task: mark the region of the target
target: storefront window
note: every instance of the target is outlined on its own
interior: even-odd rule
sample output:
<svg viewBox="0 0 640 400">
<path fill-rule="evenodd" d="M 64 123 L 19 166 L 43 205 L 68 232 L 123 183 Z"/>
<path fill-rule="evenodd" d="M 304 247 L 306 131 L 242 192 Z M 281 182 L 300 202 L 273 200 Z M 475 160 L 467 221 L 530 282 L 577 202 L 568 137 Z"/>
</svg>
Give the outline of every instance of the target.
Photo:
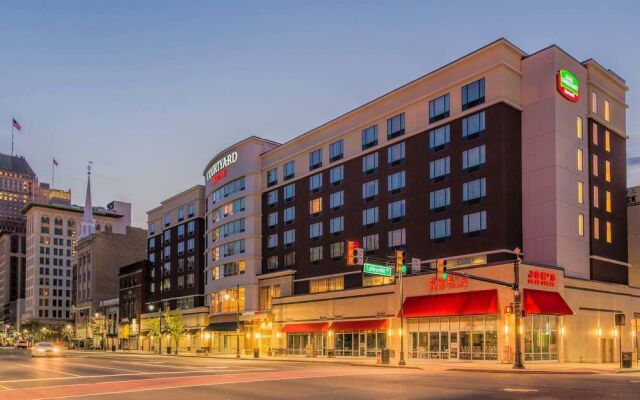
<svg viewBox="0 0 640 400">
<path fill-rule="evenodd" d="M 311 348 L 315 353 L 317 355 L 326 355 L 326 346 L 327 336 L 326 332 L 311 332 L 307 333 L 287 333 L 287 355 L 307 355 L 307 346 L 311 344 Z"/>
<path fill-rule="evenodd" d="M 557 322 L 557 316 L 539 315 L 531 315 L 524 318 L 525 348 L 525 361 L 537 361 L 558 360 Z"/>
<path fill-rule="evenodd" d="M 386 332 L 382 331 L 357 331 L 353 332 L 336 332 L 334 335 L 335 339 L 335 356 L 373 357 L 380 355 L 381 350 L 386 348 Z"/>
<path fill-rule="evenodd" d="M 410 338 L 410 356 L 414 358 L 433 359 L 487 360 L 497 360 L 497 318 L 494 314 L 484 316 L 444 317 L 408 319 Z"/>
</svg>

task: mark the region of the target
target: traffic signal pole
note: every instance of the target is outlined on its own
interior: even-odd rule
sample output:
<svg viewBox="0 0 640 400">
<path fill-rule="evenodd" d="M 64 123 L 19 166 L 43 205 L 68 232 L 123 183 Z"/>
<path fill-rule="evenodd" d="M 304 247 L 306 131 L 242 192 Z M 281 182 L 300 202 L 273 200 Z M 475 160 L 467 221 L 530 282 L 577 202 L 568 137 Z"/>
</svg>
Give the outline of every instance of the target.
<svg viewBox="0 0 640 400">
<path fill-rule="evenodd" d="M 400 326 L 401 324 L 400 331 L 400 357 L 398 365 L 402 366 L 406 365 L 404 354 L 404 323 L 403 302 L 404 298 L 403 291 L 403 286 L 402 267 L 399 272 L 400 290 Z"/>
</svg>

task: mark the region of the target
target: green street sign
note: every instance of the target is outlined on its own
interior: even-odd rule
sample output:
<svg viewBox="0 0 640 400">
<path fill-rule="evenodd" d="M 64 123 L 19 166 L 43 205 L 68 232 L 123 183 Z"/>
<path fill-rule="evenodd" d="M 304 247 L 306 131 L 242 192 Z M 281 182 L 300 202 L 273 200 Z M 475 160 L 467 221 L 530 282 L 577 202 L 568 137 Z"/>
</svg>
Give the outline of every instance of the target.
<svg viewBox="0 0 640 400">
<path fill-rule="evenodd" d="M 393 275 L 393 268 L 388 266 L 379 265 L 367 263 L 364 263 L 363 268 L 363 272 L 366 273 L 374 275 L 379 275 L 383 276 L 390 277 Z"/>
</svg>

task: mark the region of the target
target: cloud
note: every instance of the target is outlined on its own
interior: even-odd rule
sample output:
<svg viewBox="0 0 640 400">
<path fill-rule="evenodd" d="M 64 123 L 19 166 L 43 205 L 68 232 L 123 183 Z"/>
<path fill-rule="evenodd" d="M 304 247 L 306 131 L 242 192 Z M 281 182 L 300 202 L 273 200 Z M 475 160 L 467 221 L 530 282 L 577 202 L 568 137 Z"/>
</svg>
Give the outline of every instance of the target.
<svg viewBox="0 0 640 400">
<path fill-rule="evenodd" d="M 640 156 L 633 156 L 627 158 L 627 166 L 631 168 L 639 167 L 640 165 Z"/>
</svg>

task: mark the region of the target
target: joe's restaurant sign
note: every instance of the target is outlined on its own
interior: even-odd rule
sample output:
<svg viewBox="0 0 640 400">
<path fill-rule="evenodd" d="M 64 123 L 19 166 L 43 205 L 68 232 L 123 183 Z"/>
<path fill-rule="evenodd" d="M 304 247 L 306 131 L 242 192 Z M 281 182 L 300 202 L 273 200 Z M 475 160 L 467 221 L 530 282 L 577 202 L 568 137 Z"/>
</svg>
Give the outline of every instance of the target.
<svg viewBox="0 0 640 400">
<path fill-rule="evenodd" d="M 238 152 L 234 151 L 217 160 L 207 172 L 206 175 L 206 179 L 214 185 L 222 179 L 227 176 L 227 170 L 226 168 L 238 161 Z"/>
</svg>

